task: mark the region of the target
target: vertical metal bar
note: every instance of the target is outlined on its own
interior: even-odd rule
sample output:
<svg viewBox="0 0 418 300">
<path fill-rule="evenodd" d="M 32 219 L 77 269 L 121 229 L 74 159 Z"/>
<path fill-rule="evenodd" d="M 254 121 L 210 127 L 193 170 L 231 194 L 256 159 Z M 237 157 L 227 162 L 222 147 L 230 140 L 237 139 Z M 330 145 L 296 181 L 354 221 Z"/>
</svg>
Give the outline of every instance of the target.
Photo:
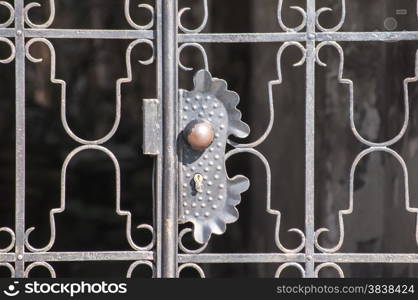
<svg viewBox="0 0 418 300">
<path fill-rule="evenodd" d="M 155 260 L 156 276 L 158 278 L 162 277 L 162 263 L 161 259 L 162 237 L 162 191 L 162 184 L 161 180 L 162 176 L 162 157 L 160 152 L 156 159 L 155 172 L 154 178 L 155 182 L 154 199 L 154 225 L 156 229 L 156 248 L 154 260 Z M 162 0 L 156 0 L 156 38 L 155 43 L 157 59 L 157 97 L 160 101 L 163 97 L 162 92 L 163 84 L 162 73 L 163 75 L 162 66 Z M 162 142 L 162 138 L 159 141 L 159 149 L 163 149 Z M 162 116 L 162 105 L 159 105 L 159 115 Z M 160 122 L 160 128 L 163 128 L 163 124 Z M 161 116 L 159 119 L 162 122 Z"/>
<path fill-rule="evenodd" d="M 162 92 L 163 130 L 163 190 L 162 197 L 163 201 L 162 206 L 163 227 L 162 238 L 162 276 L 168 278 L 172 278 L 176 277 L 177 267 L 177 198 L 176 184 L 177 180 L 176 132 L 176 111 L 178 79 L 177 58 L 177 0 L 162 0 L 162 7 L 162 80 L 163 88 Z"/>
<path fill-rule="evenodd" d="M 15 0 L 15 41 L 16 47 L 15 70 L 15 77 L 16 109 L 15 113 L 16 123 L 16 137 L 15 174 L 16 178 L 15 185 L 15 223 L 16 243 L 15 248 L 17 260 L 15 265 L 16 273 L 16 277 L 21 278 L 24 274 L 24 245 L 25 223 L 25 56 L 24 25 L 24 0 Z"/>
<path fill-rule="evenodd" d="M 305 221 L 306 243 L 305 253 L 306 255 L 306 277 L 314 277 L 314 261 L 313 257 L 314 251 L 314 196 L 315 188 L 314 184 L 315 168 L 315 87 L 315 23 L 316 16 L 315 7 L 315 0 L 307 0 L 307 37 L 306 84 L 306 97 L 305 120 L 306 124 L 305 131 L 305 201 Z"/>
</svg>

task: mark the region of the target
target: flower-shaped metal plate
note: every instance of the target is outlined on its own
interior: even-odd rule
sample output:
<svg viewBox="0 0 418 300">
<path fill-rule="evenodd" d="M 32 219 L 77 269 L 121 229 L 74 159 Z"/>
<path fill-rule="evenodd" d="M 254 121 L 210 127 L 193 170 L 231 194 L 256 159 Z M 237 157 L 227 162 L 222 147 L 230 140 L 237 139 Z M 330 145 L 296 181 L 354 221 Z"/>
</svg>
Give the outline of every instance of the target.
<svg viewBox="0 0 418 300">
<path fill-rule="evenodd" d="M 241 202 L 241 194 L 249 188 L 249 181 L 246 177 L 239 175 L 229 179 L 226 171 L 225 162 L 225 155 L 227 140 L 230 135 L 242 138 L 248 137 L 250 131 L 249 126 L 241 120 L 241 113 L 237 108 L 239 101 L 238 94 L 227 89 L 227 84 L 224 80 L 213 78 L 207 70 L 201 70 L 194 76 L 194 87 L 193 91 L 180 90 L 179 101 L 179 132 L 178 140 L 179 146 L 180 174 L 179 178 L 180 184 L 179 223 L 192 222 L 194 225 L 194 237 L 196 241 L 203 244 L 208 241 L 212 233 L 220 235 L 226 231 L 226 224 L 235 222 L 239 216 L 236 206 Z"/>
</svg>

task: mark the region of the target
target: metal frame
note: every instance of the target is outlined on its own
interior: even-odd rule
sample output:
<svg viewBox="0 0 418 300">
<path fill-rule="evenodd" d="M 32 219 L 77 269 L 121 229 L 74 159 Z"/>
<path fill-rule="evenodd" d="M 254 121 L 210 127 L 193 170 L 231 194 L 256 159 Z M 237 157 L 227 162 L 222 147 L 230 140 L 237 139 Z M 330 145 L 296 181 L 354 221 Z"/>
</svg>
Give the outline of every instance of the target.
<svg viewBox="0 0 418 300">
<path fill-rule="evenodd" d="M 344 53 L 338 42 L 418 40 L 418 32 L 339 32 L 345 20 L 345 0 L 341 0 L 342 14 L 340 22 L 333 28 L 323 28 L 319 20 L 321 15 L 327 8 L 316 8 L 316 0 L 306 0 L 306 10 L 300 7 L 292 7 L 304 17 L 302 23 L 295 28 L 289 28 L 282 21 L 283 0 L 278 0 L 278 20 L 283 32 L 267 33 L 245 33 L 227 34 L 201 33 L 209 17 L 207 0 L 202 0 L 205 14 L 201 25 L 195 29 L 187 29 L 181 22 L 182 16 L 188 9 L 183 7 L 178 13 L 177 0 L 156 0 L 155 7 L 140 4 L 139 8 L 149 10 L 154 18 L 146 25 L 136 24 L 130 17 L 129 0 L 125 0 L 125 18 L 133 29 L 125 30 L 99 30 L 55 29 L 49 28 L 55 17 L 54 0 L 49 0 L 50 16 L 44 24 L 34 24 L 30 18 L 30 9 L 40 4 L 34 2 L 24 5 L 24 0 L 15 0 L 14 8 L 3 4 L 9 11 L 14 27 L 10 29 L 11 21 L 0 25 L 0 42 L 6 42 L 11 48 L 11 56 L 0 61 L 5 64 L 15 60 L 16 92 L 16 190 L 15 231 L 5 227 L 0 230 L 10 233 L 12 240 L 10 247 L 0 250 L 0 266 L 9 268 L 12 276 L 26 277 L 34 267 L 46 267 L 54 277 L 56 272 L 48 262 L 67 261 L 127 260 L 133 262 L 127 273 L 128 278 L 139 264 L 152 268 L 155 277 L 177 277 L 184 268 L 195 268 L 203 278 L 204 273 L 198 263 L 266 263 L 281 264 L 277 271 L 276 277 L 287 267 L 296 267 L 304 277 L 317 277 L 322 268 L 336 269 L 340 276 L 345 276 L 337 263 L 418 263 L 418 254 L 371 254 L 337 253 L 341 246 L 344 236 L 343 216 L 353 212 L 353 201 L 352 188 L 357 164 L 364 156 L 373 152 L 384 151 L 396 157 L 404 171 L 406 196 L 405 203 L 407 211 L 418 215 L 418 209 L 410 206 L 408 188 L 408 170 L 401 156 L 389 147 L 403 137 L 409 118 L 408 110 L 405 114 L 405 126 L 395 139 L 378 144 L 367 141 L 356 130 L 351 109 L 350 113 L 352 130 L 360 142 L 367 147 L 354 161 L 350 178 L 350 208 L 339 213 L 340 229 L 340 242 L 335 248 L 327 249 L 318 244 L 318 235 L 327 230 L 322 228 L 315 231 L 314 216 L 314 200 L 315 82 L 315 64 L 325 65 L 317 56 L 322 47 L 331 46 L 339 51 L 341 60 L 340 83 L 350 86 L 350 104 L 353 104 L 353 82 L 342 77 L 344 65 Z M 79 152 L 86 150 L 103 151 L 115 163 L 116 187 L 118 187 L 118 162 L 111 152 L 100 145 L 112 137 L 117 128 L 120 115 L 116 113 L 114 130 L 100 140 L 86 141 L 74 135 L 65 120 L 65 82 L 55 77 L 55 49 L 48 39 L 54 38 L 75 39 L 124 39 L 133 41 L 127 50 L 126 55 L 128 76 L 117 81 L 116 106 L 120 105 L 120 86 L 132 80 L 130 52 L 137 44 L 146 44 L 155 50 L 152 58 L 140 62 L 146 65 L 156 60 L 158 88 L 155 95 L 160 101 L 161 124 L 162 128 L 161 155 L 156 156 L 156 183 L 153 227 L 141 224 L 140 229 L 151 230 L 154 235 L 154 243 L 143 247 L 136 245 L 130 237 L 131 217 L 129 212 L 116 209 L 116 213 L 126 217 L 126 236 L 133 250 L 112 252 L 51 252 L 55 234 L 54 215 L 65 210 L 65 162 L 63 169 L 61 207 L 50 211 L 51 241 L 45 248 L 37 249 L 30 245 L 28 236 L 33 229 L 26 230 L 25 219 L 25 71 L 26 57 L 33 63 L 41 62 L 30 54 L 30 46 L 37 42 L 43 43 L 49 47 L 52 59 L 51 72 L 51 82 L 62 86 L 62 121 L 67 133 L 81 145 L 68 155 L 66 162 Z M 270 125 L 262 137 L 253 143 L 232 145 L 237 148 L 228 154 L 227 158 L 237 153 L 246 152 L 256 155 L 264 163 L 268 179 L 266 189 L 270 189 L 270 168 L 264 156 L 254 148 L 263 142 L 270 133 L 273 123 L 272 86 L 281 83 L 282 77 L 280 63 L 282 52 L 289 46 L 299 47 L 303 56 L 298 65 L 306 64 L 306 160 L 305 231 L 293 229 L 301 238 L 301 243 L 296 249 L 287 249 L 279 242 L 280 212 L 272 209 L 268 191 L 267 212 L 278 217 L 275 240 L 279 251 L 275 253 L 223 254 L 202 253 L 207 245 L 197 250 L 191 250 L 184 246 L 181 239 L 190 229 L 178 232 L 177 221 L 177 171 L 176 142 L 178 79 L 178 67 L 188 70 L 178 59 L 180 51 L 188 46 L 200 49 L 208 69 L 207 57 L 202 43 L 265 43 L 284 42 L 278 53 L 278 79 L 270 82 L 270 97 L 269 101 L 271 116 Z M 405 80 L 405 104 L 409 106 L 408 84 L 418 80 L 416 76 Z"/>
</svg>

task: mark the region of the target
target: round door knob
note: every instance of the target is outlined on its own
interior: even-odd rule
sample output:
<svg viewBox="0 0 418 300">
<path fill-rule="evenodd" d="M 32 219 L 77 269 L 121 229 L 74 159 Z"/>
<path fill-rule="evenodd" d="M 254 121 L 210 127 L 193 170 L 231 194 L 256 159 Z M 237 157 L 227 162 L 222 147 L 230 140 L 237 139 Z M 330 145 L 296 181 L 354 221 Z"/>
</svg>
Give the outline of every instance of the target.
<svg viewBox="0 0 418 300">
<path fill-rule="evenodd" d="M 184 136 L 190 146 L 194 150 L 199 151 L 203 151 L 211 145 L 214 139 L 215 134 L 212 124 L 206 121 L 198 120 L 194 120 L 189 123 L 186 127 L 184 131 Z"/>
</svg>

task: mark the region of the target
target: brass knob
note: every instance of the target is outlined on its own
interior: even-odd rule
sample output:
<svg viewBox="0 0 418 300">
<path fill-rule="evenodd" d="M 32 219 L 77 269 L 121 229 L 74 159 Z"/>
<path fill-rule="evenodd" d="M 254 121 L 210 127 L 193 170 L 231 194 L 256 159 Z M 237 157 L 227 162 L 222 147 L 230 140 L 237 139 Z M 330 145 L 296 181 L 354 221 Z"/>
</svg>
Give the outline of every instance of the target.
<svg viewBox="0 0 418 300">
<path fill-rule="evenodd" d="M 215 134 L 212 124 L 206 121 L 198 120 L 194 120 L 189 123 L 186 127 L 184 131 L 184 136 L 189 144 L 193 150 L 199 151 L 203 151 L 211 145 L 214 139 Z"/>
</svg>

